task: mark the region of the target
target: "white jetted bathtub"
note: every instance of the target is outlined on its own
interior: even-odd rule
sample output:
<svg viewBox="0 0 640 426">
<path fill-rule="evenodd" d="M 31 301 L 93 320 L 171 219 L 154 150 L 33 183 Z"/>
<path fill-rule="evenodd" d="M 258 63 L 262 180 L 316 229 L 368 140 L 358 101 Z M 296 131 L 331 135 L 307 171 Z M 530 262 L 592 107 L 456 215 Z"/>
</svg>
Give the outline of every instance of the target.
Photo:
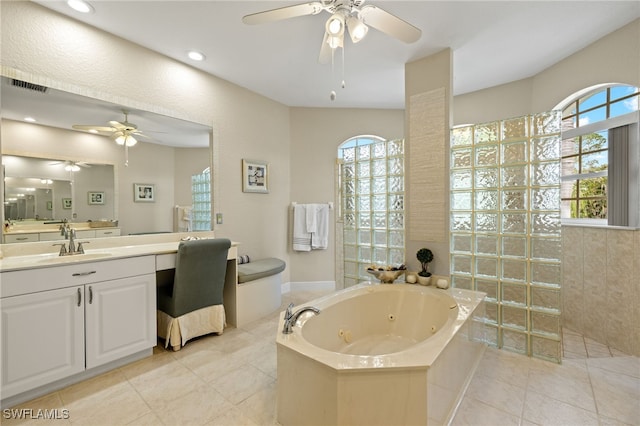
<svg viewBox="0 0 640 426">
<path fill-rule="evenodd" d="M 405 284 L 361 284 L 304 304 L 320 309 L 320 314 L 306 313 L 301 315 L 291 334 L 282 334 L 285 314 L 281 315 L 277 339 L 278 397 L 278 422 L 283 425 L 371 425 L 446 424 L 452 415 L 484 349 L 484 345 L 471 338 L 483 328 L 472 318 L 482 308 L 483 293 L 459 289 L 440 290 L 436 288 Z"/>
</svg>

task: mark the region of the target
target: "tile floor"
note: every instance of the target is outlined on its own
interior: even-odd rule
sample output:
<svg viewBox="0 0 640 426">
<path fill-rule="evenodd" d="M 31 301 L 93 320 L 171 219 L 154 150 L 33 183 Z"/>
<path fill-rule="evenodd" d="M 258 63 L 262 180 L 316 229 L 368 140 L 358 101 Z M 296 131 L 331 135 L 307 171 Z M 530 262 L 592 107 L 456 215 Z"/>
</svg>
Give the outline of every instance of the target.
<svg viewBox="0 0 640 426">
<path fill-rule="evenodd" d="M 238 329 L 227 329 L 222 336 L 209 336 L 191 341 L 179 352 L 166 351 L 160 346 L 156 347 L 153 356 L 47 395 L 13 408 L 69 410 L 70 420 L 50 420 L 53 425 L 71 424 L 76 425 L 276 425 L 276 350 L 274 341 L 278 315 L 274 315 Z M 486 351 L 451 424 L 499 426 L 506 425 L 603 425 L 640 425 L 640 358 L 628 356 L 565 330 L 565 357 L 562 366 L 490 348 Z M 300 304 L 319 296 L 318 292 L 297 291 L 283 295 L 283 309 L 290 302 Z M 19 424 L 47 425 L 47 420 L 20 421 L 0 415 L 0 422 L 7 426 Z"/>
</svg>

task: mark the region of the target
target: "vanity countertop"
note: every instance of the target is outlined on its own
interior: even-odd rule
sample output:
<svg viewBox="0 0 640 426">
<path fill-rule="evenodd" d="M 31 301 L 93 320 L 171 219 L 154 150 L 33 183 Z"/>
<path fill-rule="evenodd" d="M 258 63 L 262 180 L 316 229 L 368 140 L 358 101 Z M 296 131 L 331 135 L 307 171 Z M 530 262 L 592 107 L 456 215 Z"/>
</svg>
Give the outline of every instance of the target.
<svg viewBox="0 0 640 426">
<path fill-rule="evenodd" d="M 189 233 L 174 233 L 161 236 L 156 235 L 129 237 L 116 237 L 90 240 L 93 248 L 85 247 L 85 254 L 76 255 L 60 256 L 51 243 L 33 243 L 26 248 L 27 244 L 6 244 L 2 246 L 4 256 L 0 261 L 0 272 L 40 268 L 78 263 L 90 262 L 149 255 L 171 254 L 176 253 L 182 238 L 194 235 Z M 232 248 L 237 247 L 238 242 L 232 242 Z M 212 233 L 208 233 L 205 237 L 212 238 Z"/>
</svg>

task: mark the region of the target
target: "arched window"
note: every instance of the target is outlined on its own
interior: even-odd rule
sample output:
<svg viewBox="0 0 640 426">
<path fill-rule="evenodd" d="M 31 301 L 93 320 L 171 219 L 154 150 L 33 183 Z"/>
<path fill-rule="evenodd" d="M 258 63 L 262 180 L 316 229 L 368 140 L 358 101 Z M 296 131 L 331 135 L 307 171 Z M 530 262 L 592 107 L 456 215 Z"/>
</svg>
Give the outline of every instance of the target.
<svg viewBox="0 0 640 426">
<path fill-rule="evenodd" d="M 404 260 L 404 140 L 387 141 L 377 136 L 359 136 L 345 141 L 338 149 L 339 172 L 340 212 L 343 228 L 344 288 L 372 278 L 365 271 L 370 264 L 399 266 Z"/>
<path fill-rule="evenodd" d="M 622 85 L 611 85 L 607 87 L 600 86 L 575 97 L 564 105 L 560 105 L 563 111 L 562 172 L 562 216 L 564 220 L 573 220 L 623 226 L 638 226 L 638 216 L 637 212 L 639 204 L 638 175 L 639 150 L 638 145 L 638 106 L 639 92 L 637 87 Z"/>
</svg>

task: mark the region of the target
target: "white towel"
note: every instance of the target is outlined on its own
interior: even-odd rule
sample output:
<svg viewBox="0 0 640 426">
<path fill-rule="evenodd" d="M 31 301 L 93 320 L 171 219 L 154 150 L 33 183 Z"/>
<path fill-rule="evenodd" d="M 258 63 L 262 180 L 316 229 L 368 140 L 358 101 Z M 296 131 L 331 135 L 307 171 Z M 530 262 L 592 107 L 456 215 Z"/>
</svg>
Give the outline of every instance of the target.
<svg viewBox="0 0 640 426">
<path fill-rule="evenodd" d="M 329 208 L 328 204 L 309 204 L 307 207 L 306 218 L 307 216 L 307 230 L 311 232 L 311 249 L 327 249 L 328 245 L 329 221 Z"/>
<path fill-rule="evenodd" d="M 307 217 L 305 205 L 296 204 L 294 207 L 293 224 L 293 239 L 292 243 L 294 251 L 311 251 L 311 234 L 307 230 Z"/>
</svg>

